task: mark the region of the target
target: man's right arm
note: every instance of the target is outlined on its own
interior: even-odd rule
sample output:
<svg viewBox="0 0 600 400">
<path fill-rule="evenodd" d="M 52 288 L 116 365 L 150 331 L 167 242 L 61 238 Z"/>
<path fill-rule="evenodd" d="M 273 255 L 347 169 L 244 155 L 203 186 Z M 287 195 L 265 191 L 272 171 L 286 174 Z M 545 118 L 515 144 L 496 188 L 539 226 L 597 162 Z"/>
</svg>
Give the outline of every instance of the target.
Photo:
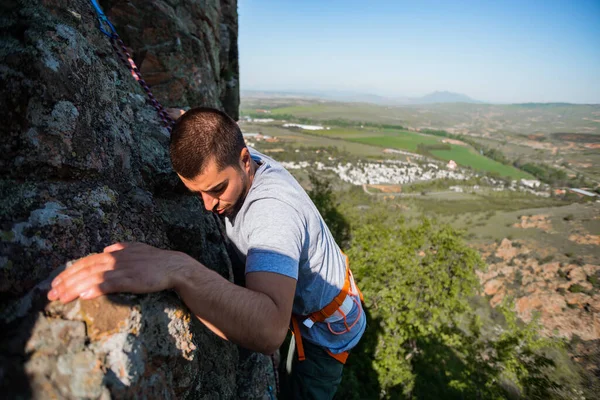
<svg viewBox="0 0 600 400">
<path fill-rule="evenodd" d="M 202 321 L 208 322 L 207 327 L 220 336 L 251 350 L 269 354 L 277 350 L 283 341 L 288 330 L 296 284 L 296 280 L 287 276 L 270 272 L 258 272 L 248 273 L 246 277 L 246 287 L 240 287 L 228 281 L 214 271 L 207 268 L 190 258 L 190 263 L 179 270 L 174 288 L 191 311 Z"/>
<path fill-rule="evenodd" d="M 299 272 L 299 261 L 303 242 L 304 226 L 299 214 L 288 204 L 273 198 L 263 198 L 252 202 L 246 211 L 244 222 L 244 226 L 248 236 L 248 249 L 245 268 L 246 287 L 237 286 L 223 278 L 214 271 L 206 271 L 202 268 L 189 268 L 181 276 L 181 281 L 175 286 L 184 301 L 200 320 L 207 322 L 206 326 L 215 333 L 247 348 L 260 351 L 268 354 L 277 349 L 285 338 L 289 325 Z"/>
</svg>

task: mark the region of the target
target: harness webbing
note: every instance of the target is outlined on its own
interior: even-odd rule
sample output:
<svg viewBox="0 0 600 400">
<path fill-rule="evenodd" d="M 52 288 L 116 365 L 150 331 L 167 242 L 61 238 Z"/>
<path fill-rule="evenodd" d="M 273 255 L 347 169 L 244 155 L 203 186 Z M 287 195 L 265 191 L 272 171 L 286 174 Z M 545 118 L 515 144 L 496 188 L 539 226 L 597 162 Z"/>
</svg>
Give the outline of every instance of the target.
<svg viewBox="0 0 600 400">
<path fill-rule="evenodd" d="M 346 262 L 346 272 L 344 285 L 336 297 L 322 309 L 314 312 L 307 316 L 301 316 L 293 314 L 291 318 L 291 330 L 294 335 L 298 357 L 298 361 L 305 361 L 305 356 L 304 347 L 302 341 L 299 320 L 304 320 L 303 324 L 310 328 L 314 322 L 324 322 L 339 310 L 343 316 L 344 323 L 346 330 L 339 332 L 333 331 L 329 323 L 326 324 L 332 334 L 337 335 L 349 332 L 359 321 L 361 315 L 359 312 L 353 324 L 348 325 L 345 313 L 341 312 L 341 307 L 348 296 L 358 296 L 363 303 L 364 300 L 363 295 L 359 288 L 355 284 L 353 276 L 349 266 L 349 261 L 348 256 L 344 255 Z M 349 353 L 348 351 L 337 354 L 332 353 L 330 350 L 326 349 L 327 353 L 342 364 L 346 363 Z M 307 326 L 306 324 L 309 320 L 313 322 Z M 351 299 L 359 306 L 356 299 Z M 352 291 L 356 288 L 356 293 Z"/>
<path fill-rule="evenodd" d="M 124 43 L 117 33 L 115 28 L 104 13 L 96 0 L 90 0 L 90 2 L 96 12 L 100 31 L 107 36 L 110 40 L 113 48 L 124 65 L 128 68 L 130 72 L 146 93 L 151 103 L 155 108 L 165 127 L 170 133 L 174 122 L 169 116 L 164 108 L 153 95 L 147 83 L 142 77 L 141 73 L 137 66 L 133 60 Z"/>
</svg>

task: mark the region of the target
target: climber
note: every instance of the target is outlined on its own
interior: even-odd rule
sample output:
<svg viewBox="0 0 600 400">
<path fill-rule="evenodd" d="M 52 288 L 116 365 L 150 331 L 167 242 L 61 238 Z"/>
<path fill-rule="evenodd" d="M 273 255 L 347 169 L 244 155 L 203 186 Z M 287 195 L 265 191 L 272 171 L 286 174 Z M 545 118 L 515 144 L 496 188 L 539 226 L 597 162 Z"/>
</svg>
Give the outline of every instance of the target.
<svg viewBox="0 0 600 400">
<path fill-rule="evenodd" d="M 170 151 L 173 168 L 186 187 L 201 198 L 206 209 L 221 216 L 228 237 L 236 252 L 245 262 L 245 287 L 237 286 L 184 253 L 160 249 L 139 243 L 117 243 L 105 248 L 103 253 L 92 255 L 79 260 L 54 279 L 47 298 L 67 302 L 77 298 L 90 299 L 112 292 L 146 293 L 174 289 L 193 313 L 210 329 L 220 336 L 251 350 L 272 354 L 282 345 L 291 321 L 297 350 L 291 366 L 290 387 L 293 398 L 332 399 L 341 380 L 343 367 L 349 350 L 356 346 L 367 325 L 358 290 L 348 268 L 347 261 L 310 198 L 292 176 L 276 161 L 246 146 L 239 126 L 223 112 L 208 108 L 195 108 L 182 115 L 172 129 Z"/>
</svg>

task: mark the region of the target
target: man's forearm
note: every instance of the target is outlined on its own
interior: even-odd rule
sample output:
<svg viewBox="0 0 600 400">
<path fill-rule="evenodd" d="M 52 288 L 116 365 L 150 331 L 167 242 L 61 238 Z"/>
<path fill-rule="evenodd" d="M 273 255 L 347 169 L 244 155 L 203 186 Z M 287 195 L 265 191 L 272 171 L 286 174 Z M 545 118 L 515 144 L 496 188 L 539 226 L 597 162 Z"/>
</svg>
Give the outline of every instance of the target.
<svg viewBox="0 0 600 400">
<path fill-rule="evenodd" d="M 216 327 L 230 340 L 248 349 L 269 354 L 275 351 L 283 341 L 287 328 L 277 320 L 278 311 L 277 306 L 271 298 L 265 294 L 235 285 L 191 258 L 187 258 L 183 266 L 178 270 L 174 288 L 191 311 L 201 319 L 207 321 Z"/>
</svg>

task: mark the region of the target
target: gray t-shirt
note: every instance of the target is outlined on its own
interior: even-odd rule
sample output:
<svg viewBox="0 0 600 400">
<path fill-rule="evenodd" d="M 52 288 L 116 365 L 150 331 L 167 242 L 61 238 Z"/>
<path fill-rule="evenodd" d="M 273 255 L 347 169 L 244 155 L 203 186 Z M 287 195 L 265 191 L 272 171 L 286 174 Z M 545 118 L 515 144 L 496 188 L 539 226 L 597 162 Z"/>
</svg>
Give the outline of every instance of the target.
<svg viewBox="0 0 600 400">
<path fill-rule="evenodd" d="M 225 223 L 227 234 L 246 267 L 246 273 L 259 271 L 274 272 L 297 279 L 293 308 L 293 314 L 306 315 L 321 309 L 331 302 L 344 285 L 346 269 L 345 258 L 315 206 L 307 194 L 289 172 L 271 158 L 249 148 L 252 158 L 260 164 L 248 194 L 241 208 L 233 218 L 226 218 Z M 318 323 L 310 328 L 299 320 L 303 339 L 327 348 L 334 353 L 339 353 L 353 348 L 359 341 L 366 327 L 366 319 L 357 295 L 348 296 L 342 308 L 345 313 L 345 318 L 338 312 L 324 323 Z"/>
</svg>

